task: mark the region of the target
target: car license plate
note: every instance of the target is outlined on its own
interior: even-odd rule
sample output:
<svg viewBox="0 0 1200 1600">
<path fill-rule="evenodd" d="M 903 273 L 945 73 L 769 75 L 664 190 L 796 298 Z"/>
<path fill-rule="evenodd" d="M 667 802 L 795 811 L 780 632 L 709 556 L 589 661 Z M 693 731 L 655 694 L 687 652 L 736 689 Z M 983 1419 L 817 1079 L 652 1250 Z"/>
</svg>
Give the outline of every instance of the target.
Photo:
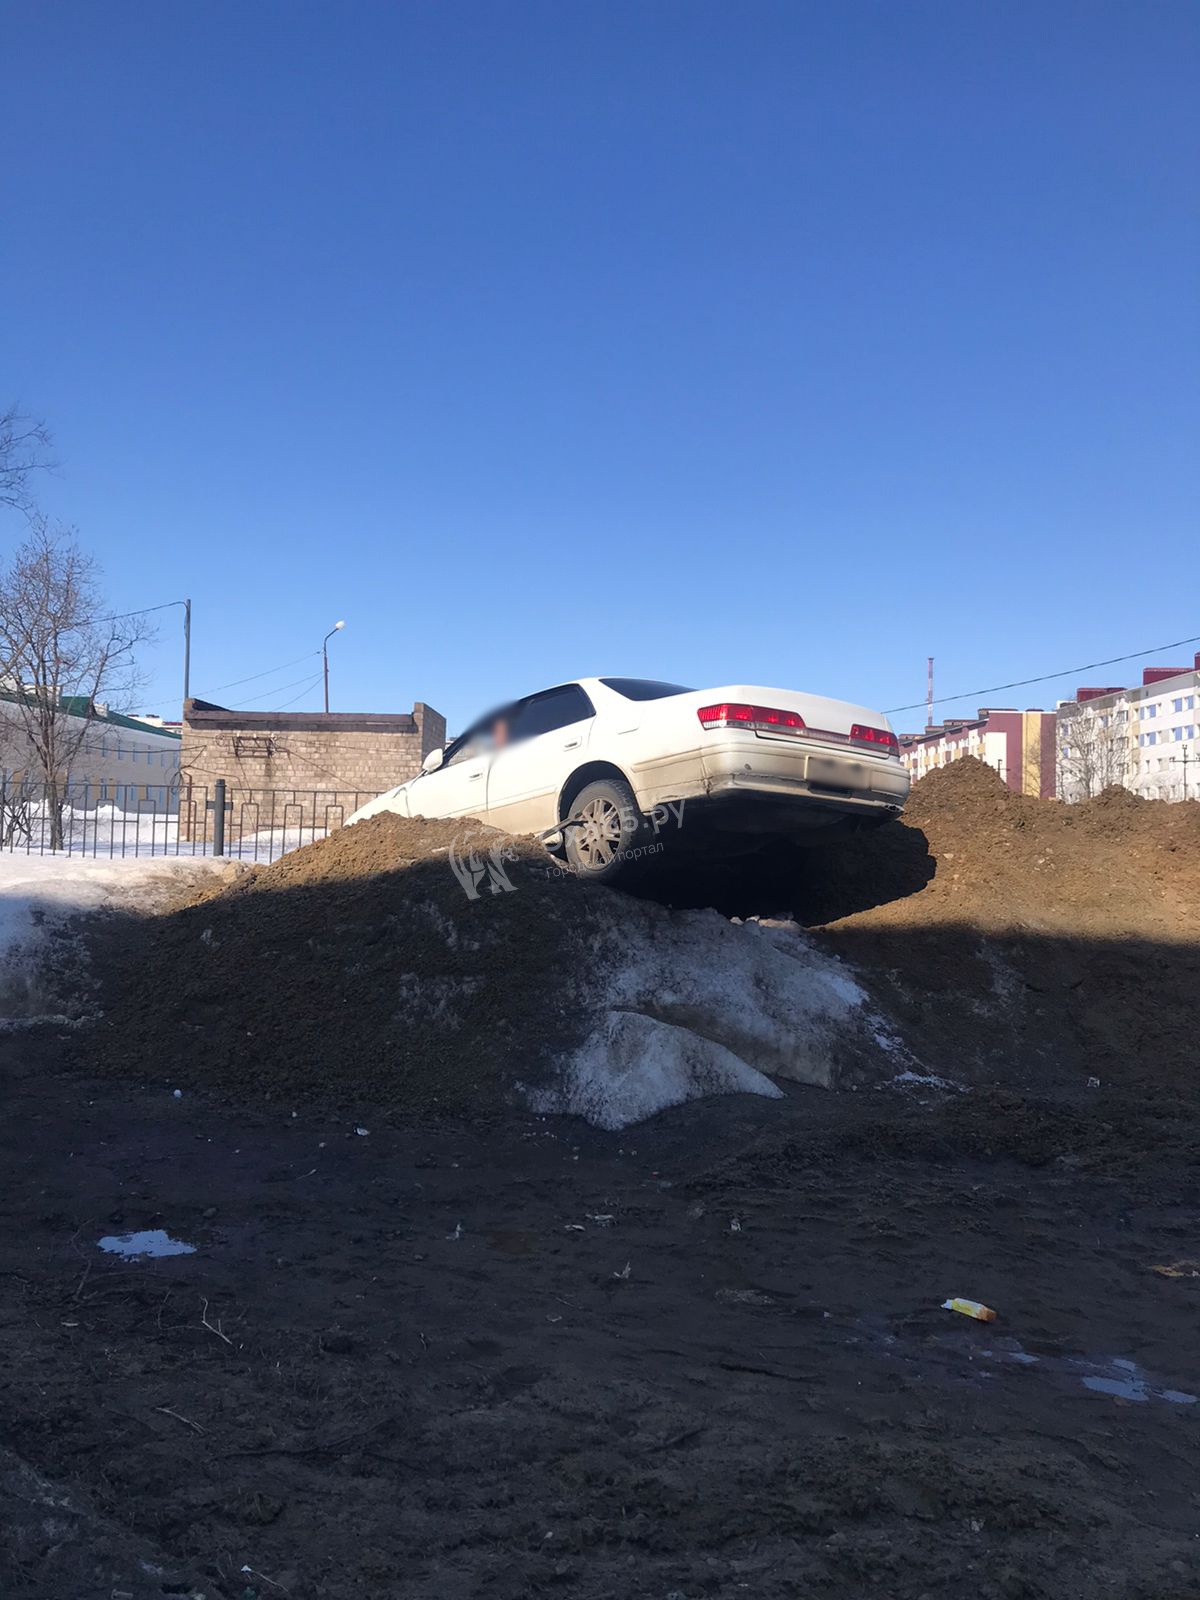
<svg viewBox="0 0 1200 1600">
<path fill-rule="evenodd" d="M 869 789 L 869 780 L 862 766 L 853 762 L 845 762 L 812 755 L 808 760 L 807 777 L 809 783 L 827 787 L 850 789 Z"/>
</svg>

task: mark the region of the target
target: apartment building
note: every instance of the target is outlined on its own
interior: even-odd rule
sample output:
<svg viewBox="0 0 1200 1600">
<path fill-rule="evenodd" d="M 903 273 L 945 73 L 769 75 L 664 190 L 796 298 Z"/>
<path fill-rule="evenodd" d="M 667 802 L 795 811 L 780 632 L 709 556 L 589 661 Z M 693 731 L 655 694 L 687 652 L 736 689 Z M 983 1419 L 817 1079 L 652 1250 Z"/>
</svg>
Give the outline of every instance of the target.
<svg viewBox="0 0 1200 1600">
<path fill-rule="evenodd" d="M 928 726 L 922 733 L 900 735 L 900 758 L 915 780 L 962 757 L 972 756 L 994 768 L 1009 788 L 1019 793 L 1051 798 L 1055 792 L 1055 714 L 1041 709 L 981 708 L 974 719 L 946 719 L 940 724 Z"/>
<path fill-rule="evenodd" d="M 1132 687 L 1083 686 L 1072 700 L 1061 702 L 1057 710 L 1057 792 L 1064 801 L 1084 799 L 1116 783 L 1143 797 L 1175 800 L 1200 798 L 1200 651 L 1190 667 L 1147 667 L 1140 684 Z"/>
</svg>

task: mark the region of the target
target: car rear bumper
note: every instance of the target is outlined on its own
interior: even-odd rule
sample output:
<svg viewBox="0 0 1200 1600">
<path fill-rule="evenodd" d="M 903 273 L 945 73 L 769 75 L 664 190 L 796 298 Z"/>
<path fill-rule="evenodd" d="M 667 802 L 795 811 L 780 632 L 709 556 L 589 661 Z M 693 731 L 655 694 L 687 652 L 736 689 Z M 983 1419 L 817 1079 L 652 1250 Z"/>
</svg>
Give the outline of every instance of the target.
<svg viewBox="0 0 1200 1600">
<path fill-rule="evenodd" d="M 635 786 L 644 808 L 680 800 L 718 808 L 731 819 L 744 816 L 746 826 L 785 827 L 791 813 L 801 825 L 819 811 L 830 817 L 899 813 L 906 801 L 911 781 L 908 772 L 897 760 L 801 739 L 775 739 L 743 734 L 717 734 L 687 754 L 645 764 L 635 775 Z"/>
</svg>

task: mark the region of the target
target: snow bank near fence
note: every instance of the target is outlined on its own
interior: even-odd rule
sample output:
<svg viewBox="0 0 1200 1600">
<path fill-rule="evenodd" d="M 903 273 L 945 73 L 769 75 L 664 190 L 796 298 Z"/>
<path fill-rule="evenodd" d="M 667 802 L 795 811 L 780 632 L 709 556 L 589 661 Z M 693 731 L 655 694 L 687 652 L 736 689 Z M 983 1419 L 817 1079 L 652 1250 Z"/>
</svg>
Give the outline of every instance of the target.
<svg viewBox="0 0 1200 1600">
<path fill-rule="evenodd" d="M 235 862 L 199 859 L 87 859 L 77 856 L 46 856 L 0 853 L 0 1027 L 78 1014 L 82 982 L 82 952 L 69 924 L 79 914 L 118 910 L 157 911 L 209 880 L 230 878 L 240 870 Z"/>
</svg>

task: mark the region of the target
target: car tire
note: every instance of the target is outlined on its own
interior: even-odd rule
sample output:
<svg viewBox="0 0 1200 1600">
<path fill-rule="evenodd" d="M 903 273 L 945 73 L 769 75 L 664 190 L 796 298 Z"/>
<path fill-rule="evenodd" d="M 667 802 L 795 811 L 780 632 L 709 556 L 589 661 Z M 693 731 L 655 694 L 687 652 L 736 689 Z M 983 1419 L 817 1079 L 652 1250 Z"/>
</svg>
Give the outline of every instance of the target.
<svg viewBox="0 0 1200 1600">
<path fill-rule="evenodd" d="M 603 778 L 588 784 L 574 799 L 569 808 L 570 823 L 563 828 L 565 854 L 572 871 L 585 881 L 609 883 L 632 876 L 641 861 L 632 854 L 646 841 L 649 831 L 630 787 L 622 778 Z"/>
</svg>

